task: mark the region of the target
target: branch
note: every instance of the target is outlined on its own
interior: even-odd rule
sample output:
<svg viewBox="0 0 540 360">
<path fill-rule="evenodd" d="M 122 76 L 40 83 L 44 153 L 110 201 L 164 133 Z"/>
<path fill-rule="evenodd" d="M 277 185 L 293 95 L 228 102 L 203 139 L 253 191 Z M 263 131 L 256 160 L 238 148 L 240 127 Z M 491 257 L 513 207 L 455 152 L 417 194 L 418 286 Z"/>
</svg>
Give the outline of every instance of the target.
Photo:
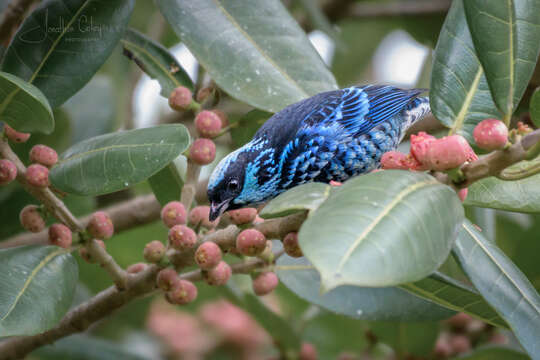
<svg viewBox="0 0 540 360">
<path fill-rule="evenodd" d="M 13 35 L 23 20 L 25 15 L 31 7 L 37 0 L 14 0 L 9 3 L 7 7 L 4 11 L 4 14 L 0 21 L 0 44 L 7 48 Z"/>
</svg>

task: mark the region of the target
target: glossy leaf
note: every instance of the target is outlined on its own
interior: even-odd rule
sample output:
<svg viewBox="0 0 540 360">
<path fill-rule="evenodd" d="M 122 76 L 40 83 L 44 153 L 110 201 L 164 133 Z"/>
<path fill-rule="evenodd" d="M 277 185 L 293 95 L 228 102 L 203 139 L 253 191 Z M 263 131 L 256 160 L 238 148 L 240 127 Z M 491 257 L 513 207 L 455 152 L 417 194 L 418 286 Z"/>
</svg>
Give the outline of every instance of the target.
<svg viewBox="0 0 540 360">
<path fill-rule="evenodd" d="M 331 192 L 331 186 L 321 183 L 309 183 L 295 187 L 273 199 L 267 204 L 259 214 L 261 217 L 266 219 L 285 216 L 297 212 L 305 210 L 313 211 L 317 208 L 327 199 Z"/>
<path fill-rule="evenodd" d="M 186 128 L 180 124 L 175 125 L 165 125 L 108 134 L 86 140 L 75 145 L 63 153 L 58 163 L 52 169 L 49 176 L 52 184 L 57 188 L 65 192 L 81 195 L 95 195 L 109 193 L 123 189 L 147 179 L 163 168 L 189 147 L 190 139 Z"/>
<path fill-rule="evenodd" d="M 31 84 L 11 74 L 4 72 L 0 72 L 0 122 L 4 122 L 17 130 L 25 132 L 32 132 L 37 131 L 45 133 L 51 133 L 54 128 L 54 117 L 50 106 L 46 98 L 40 90 Z"/>
<path fill-rule="evenodd" d="M 476 55 L 465 17 L 463 6 L 463 0 L 454 0 L 452 4 L 440 34 L 434 53 L 430 92 L 430 102 L 433 114 L 446 126 L 450 128 L 452 133 L 460 134 L 467 137 L 471 142 L 474 126 L 485 118 L 500 117 L 491 97 L 482 67 Z"/>
<path fill-rule="evenodd" d="M 474 350 L 466 355 L 460 357 L 457 359 L 464 360 L 527 360 L 531 358 L 523 353 L 518 351 L 511 348 L 499 346 L 487 346 L 485 347 L 481 347 Z"/>
<path fill-rule="evenodd" d="M 540 212 L 540 174 L 514 181 L 507 181 L 501 180 L 495 177 L 489 177 L 473 183 L 468 189 L 468 193 L 465 202 L 468 205 L 498 209 L 502 210 L 532 213 Z M 517 171 L 531 166 L 540 164 L 540 157 L 532 161 L 523 161 L 508 168 L 504 171 Z"/>
<path fill-rule="evenodd" d="M 467 21 L 477 54 L 486 74 L 487 81 L 495 102 L 500 110 L 505 114 L 505 118 L 509 119 L 519 103 L 526 89 L 535 67 L 540 49 L 540 3 L 536 0 L 511 0 L 501 1 L 479 0 L 465 0 L 464 5 Z"/>
<path fill-rule="evenodd" d="M 0 337 L 20 335 L 33 335 L 47 330 L 56 324 L 70 307 L 78 278 L 78 268 L 74 259 L 68 251 L 62 248 L 51 246 L 25 246 L 0 250 L 0 309 Z"/>
<path fill-rule="evenodd" d="M 472 223 L 466 220 L 455 244 L 453 250 L 463 268 L 475 286 L 483 296 L 501 315 L 507 322 L 520 342 L 530 355 L 534 357 L 540 354 L 540 302 L 540 296 L 532 285 L 515 264 L 493 243 L 485 239 Z"/>
<path fill-rule="evenodd" d="M 530 102 L 530 115 L 533 122 L 537 127 L 540 127 L 540 88 L 537 88 L 531 97 Z"/>
<path fill-rule="evenodd" d="M 256 1 L 252 0 L 239 2 L 234 0 L 203 0 L 195 1 L 173 0 L 158 0 L 157 3 L 162 13 L 179 37 L 188 47 L 216 83 L 230 95 L 255 107 L 275 113 L 288 105 L 323 91 L 335 89 L 337 86 L 334 78 L 324 64 L 304 33 L 279 0 Z"/>
<path fill-rule="evenodd" d="M 180 169 L 174 160 L 147 180 L 156 198 L 162 206 L 171 201 L 180 201 L 181 193 L 184 182 L 181 175 Z"/>
<path fill-rule="evenodd" d="M 370 329 L 379 341 L 388 345 L 393 349 L 398 359 L 402 358 L 427 357 L 432 354 L 435 343 L 439 333 L 439 324 L 435 322 L 375 322 L 370 324 Z"/>
<path fill-rule="evenodd" d="M 357 319 L 380 321 L 419 321 L 438 320 L 452 316 L 454 312 L 411 294 L 407 291 L 395 287 L 379 288 L 371 288 L 352 286 L 340 286 L 323 294 L 320 291 L 320 275 L 306 258 L 292 258 L 283 254 L 278 260 L 276 266 L 276 271 L 281 281 L 293 292 L 307 301 L 322 307 L 332 312 Z"/>
<path fill-rule="evenodd" d="M 135 0 L 113 0 L 109 1 L 91 0 L 52 0 L 41 3 L 25 20 L 15 35 L 5 54 L 0 69 L 18 76 L 39 88 L 45 95 L 53 108 L 59 106 L 86 84 L 110 55 L 125 29 L 134 5 Z"/>
<path fill-rule="evenodd" d="M 374 287 L 390 286 L 422 279 L 437 269 L 447 258 L 463 219 L 463 208 L 454 191 L 427 174 L 389 170 L 353 178 L 332 192 L 326 201 L 313 211 L 299 231 L 299 241 L 305 256 L 309 259 L 321 274 L 323 290 L 327 291 L 339 285 L 352 285 Z"/>
<path fill-rule="evenodd" d="M 193 84 L 188 75 L 177 60 L 165 47 L 149 38 L 143 34 L 133 29 L 128 29 L 123 36 L 121 40 L 124 50 L 124 54 L 138 65 L 146 74 L 160 83 L 161 89 L 161 95 L 168 98 L 172 92 L 176 87 L 183 86 L 193 90 Z"/>
<path fill-rule="evenodd" d="M 272 115 L 271 113 L 264 111 L 255 109 L 255 110 L 250 111 L 235 122 L 231 124 L 230 134 L 236 146 L 240 147 L 251 140 L 257 131 Z"/>
</svg>

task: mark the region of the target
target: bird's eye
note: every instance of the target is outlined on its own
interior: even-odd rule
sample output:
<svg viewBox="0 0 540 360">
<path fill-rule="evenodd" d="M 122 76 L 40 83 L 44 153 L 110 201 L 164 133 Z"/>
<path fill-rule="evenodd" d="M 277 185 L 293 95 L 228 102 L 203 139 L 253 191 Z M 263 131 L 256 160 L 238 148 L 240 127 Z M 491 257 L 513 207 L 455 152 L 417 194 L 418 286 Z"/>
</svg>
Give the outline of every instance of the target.
<svg viewBox="0 0 540 360">
<path fill-rule="evenodd" d="M 236 180 L 232 180 L 228 183 L 227 187 L 229 191 L 230 190 L 233 191 L 238 189 L 238 181 Z"/>
</svg>

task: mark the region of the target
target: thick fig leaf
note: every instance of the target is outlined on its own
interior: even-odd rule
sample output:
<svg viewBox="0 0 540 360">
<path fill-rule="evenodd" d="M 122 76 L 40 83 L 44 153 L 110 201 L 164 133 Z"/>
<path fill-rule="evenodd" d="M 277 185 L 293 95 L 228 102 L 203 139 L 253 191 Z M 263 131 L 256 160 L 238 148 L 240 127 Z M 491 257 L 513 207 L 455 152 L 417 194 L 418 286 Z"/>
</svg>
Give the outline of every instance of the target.
<svg viewBox="0 0 540 360">
<path fill-rule="evenodd" d="M 124 54 L 131 59 L 148 75 L 159 82 L 161 86 L 161 95 L 168 98 L 173 90 L 179 86 L 183 86 L 193 90 L 193 84 L 188 75 L 177 60 L 165 47 L 133 29 L 128 29 L 125 33 L 121 40 L 124 50 Z"/>
<path fill-rule="evenodd" d="M 518 339 L 526 350 L 533 358 L 537 358 L 540 353 L 540 297 L 533 286 L 525 276 L 511 260 L 493 243 L 484 238 L 482 234 L 469 221 L 465 221 L 462 229 L 455 243 L 453 250 L 463 268 L 475 286 L 487 301 L 497 310 L 510 326 Z"/>
<path fill-rule="evenodd" d="M 528 360 L 531 358 L 523 353 L 512 348 L 499 346 L 487 346 L 478 348 L 464 356 L 459 357 L 460 360 Z"/>
<path fill-rule="evenodd" d="M 14 75 L 4 72 L 0 72 L 0 122 L 4 122 L 19 131 L 28 132 L 38 131 L 48 134 L 52 132 L 54 128 L 54 117 L 50 106 L 46 98 L 38 88 Z"/>
<path fill-rule="evenodd" d="M 434 54 L 430 94 L 430 102 L 433 113 L 443 124 L 451 129 L 451 133 L 457 133 L 467 137 L 472 142 L 472 133 L 476 124 L 486 118 L 500 116 L 492 99 L 482 67 L 476 55 L 465 17 L 463 6 L 463 0 L 454 0 L 452 4 L 440 34 Z"/>
<path fill-rule="evenodd" d="M 203 0 L 195 1 L 173 0 L 158 0 L 157 3 L 162 13 L 177 34 L 220 87 L 232 96 L 253 106 L 271 112 L 276 112 L 288 105 L 320 92 L 337 88 L 334 77 L 326 67 L 304 33 L 279 0 L 270 0 L 262 1 L 248 0 L 239 2 L 235 0 Z"/>
<path fill-rule="evenodd" d="M 339 285 L 352 285 L 372 287 L 386 287 L 419 280 L 435 271 L 447 257 L 463 220 L 463 208 L 454 191 L 427 174 L 389 170 L 353 178 L 332 192 L 326 201 L 311 214 L 300 229 L 299 240 L 304 254 L 321 274 L 323 290 L 328 291 Z"/>
<path fill-rule="evenodd" d="M 187 129 L 182 124 L 173 124 L 107 134 L 86 140 L 75 145 L 62 154 L 60 161 L 51 169 L 50 179 L 53 186 L 65 192 L 81 195 L 95 195 L 109 193 L 123 189 L 147 179 L 163 168 L 187 149 L 190 143 L 190 138 Z"/>
<path fill-rule="evenodd" d="M 260 110 L 255 109 L 255 110 L 250 111 L 244 115 L 235 122 L 231 124 L 230 128 L 230 133 L 233 141 L 235 145 L 239 147 L 245 144 L 251 140 L 257 131 L 272 115 L 272 113 Z"/>
<path fill-rule="evenodd" d="M 530 102 L 530 112 L 531 118 L 534 124 L 538 127 L 540 127 L 540 88 L 537 88 L 531 97 Z"/>
<path fill-rule="evenodd" d="M 526 89 L 535 67 L 540 49 L 540 2 L 536 0 L 511 0 L 501 1 L 479 0 L 465 0 L 464 5 L 467 20 L 477 54 L 486 74 L 487 81 L 495 102 L 508 120 L 511 116 Z"/>
<path fill-rule="evenodd" d="M 260 214 L 260 216 L 266 219 L 285 216 L 297 212 L 305 210 L 313 211 L 317 208 L 327 199 L 331 192 L 332 186 L 321 183 L 309 183 L 295 187 L 273 199 L 264 207 Z"/>
<path fill-rule="evenodd" d="M 86 84 L 110 55 L 125 29 L 134 6 L 135 0 L 112 0 L 108 1 L 94 0 L 51 0 L 42 3 L 27 17 L 15 35 L 4 56 L 0 69 L 18 76 L 39 88 L 45 95 L 53 108 L 59 106 Z"/>
<path fill-rule="evenodd" d="M 158 202 L 163 206 L 171 201 L 178 201 L 180 200 L 182 188 L 184 184 L 181 174 L 180 168 L 175 159 L 174 160 L 147 180 Z"/>
<path fill-rule="evenodd" d="M 276 266 L 276 272 L 280 279 L 289 289 L 300 297 L 311 303 L 318 305 L 332 312 L 363 320 L 384 321 L 426 321 L 443 319 L 452 316 L 454 312 L 395 287 L 379 288 L 371 288 L 352 286 L 340 286 L 324 294 L 320 294 L 320 275 L 305 257 L 299 258 L 292 258 L 283 254 L 278 260 Z"/>
<path fill-rule="evenodd" d="M 47 330 L 56 324 L 70 307 L 78 278 L 78 268 L 75 260 L 68 251 L 62 248 L 51 246 L 26 246 L 0 250 L 0 313 L 0 337 L 22 335 L 33 335 Z"/>
</svg>

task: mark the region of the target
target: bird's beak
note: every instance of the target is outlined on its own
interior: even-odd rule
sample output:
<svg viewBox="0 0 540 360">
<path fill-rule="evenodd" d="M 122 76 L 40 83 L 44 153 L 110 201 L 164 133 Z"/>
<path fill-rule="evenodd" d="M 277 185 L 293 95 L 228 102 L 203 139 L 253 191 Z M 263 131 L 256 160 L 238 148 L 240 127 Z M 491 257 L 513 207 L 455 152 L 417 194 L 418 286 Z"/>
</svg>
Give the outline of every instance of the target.
<svg viewBox="0 0 540 360">
<path fill-rule="evenodd" d="M 210 221 L 214 221 L 226 211 L 231 200 L 230 199 L 224 201 L 220 203 L 216 203 L 212 202 L 210 208 L 209 219 Z"/>
</svg>

